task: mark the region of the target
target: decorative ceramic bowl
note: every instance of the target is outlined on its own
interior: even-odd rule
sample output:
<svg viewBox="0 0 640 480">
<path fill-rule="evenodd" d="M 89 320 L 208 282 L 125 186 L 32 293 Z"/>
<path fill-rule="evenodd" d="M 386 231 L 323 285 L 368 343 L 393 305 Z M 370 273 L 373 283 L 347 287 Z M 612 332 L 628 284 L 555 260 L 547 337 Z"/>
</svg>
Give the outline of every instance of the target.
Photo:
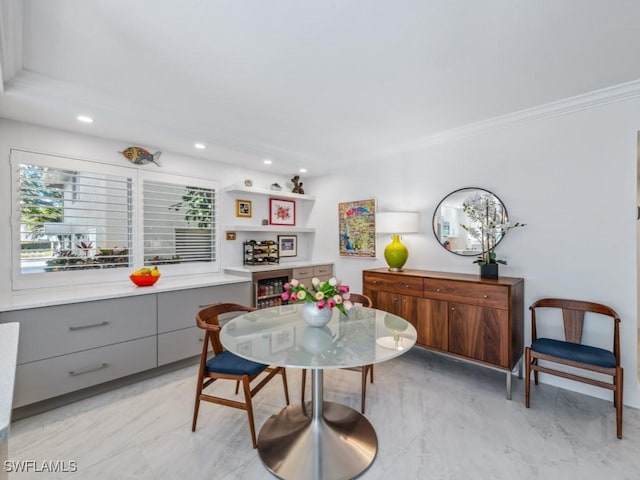
<svg viewBox="0 0 640 480">
<path fill-rule="evenodd" d="M 155 284 L 159 279 L 160 275 L 155 276 L 153 275 L 133 275 L 133 274 L 129 277 L 134 284 L 141 287 L 146 286 L 151 286 Z"/>
</svg>

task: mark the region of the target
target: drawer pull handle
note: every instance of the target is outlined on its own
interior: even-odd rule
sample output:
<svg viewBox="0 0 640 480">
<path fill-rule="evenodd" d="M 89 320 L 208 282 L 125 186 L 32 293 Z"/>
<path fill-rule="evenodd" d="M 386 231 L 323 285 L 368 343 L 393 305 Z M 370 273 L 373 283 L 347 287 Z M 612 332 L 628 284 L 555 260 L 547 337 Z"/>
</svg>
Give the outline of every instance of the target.
<svg viewBox="0 0 640 480">
<path fill-rule="evenodd" d="M 109 367 L 109 363 L 103 363 L 100 365 L 95 367 L 91 367 L 84 369 L 73 371 L 69 371 L 68 374 L 70 376 L 76 376 L 96 371 Z"/>
<path fill-rule="evenodd" d="M 451 311 L 455 311 L 455 307 L 451 307 Z"/>
<path fill-rule="evenodd" d="M 440 292 L 440 288 L 438 288 L 437 287 L 436 292 Z"/>
<path fill-rule="evenodd" d="M 482 297 L 486 299 L 490 297 L 489 296 L 485 294 L 485 295 Z"/>
<path fill-rule="evenodd" d="M 94 324 L 85 325 L 79 326 L 71 326 L 69 327 L 69 331 L 75 331 L 80 330 L 97 327 L 105 326 L 109 325 L 109 321 L 102 321 L 102 322 Z"/>
</svg>

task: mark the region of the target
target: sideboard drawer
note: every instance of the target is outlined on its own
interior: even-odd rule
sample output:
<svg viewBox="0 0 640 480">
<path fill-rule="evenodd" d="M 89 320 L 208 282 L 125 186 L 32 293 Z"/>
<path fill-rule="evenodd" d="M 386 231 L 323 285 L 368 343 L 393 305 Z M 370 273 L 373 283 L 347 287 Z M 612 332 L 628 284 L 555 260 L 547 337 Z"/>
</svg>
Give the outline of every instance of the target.
<svg viewBox="0 0 640 480">
<path fill-rule="evenodd" d="M 423 296 L 423 278 L 402 275 L 386 274 L 380 274 L 365 272 L 364 286 L 364 290 L 370 289 L 374 291 L 382 291 L 414 296 Z"/>
<path fill-rule="evenodd" d="M 141 295 L 139 296 L 62 305 L 9 312 L 3 315 L 3 321 L 20 321 L 20 337 L 17 363 L 22 364 L 43 359 L 153 335 L 156 335 L 156 295 Z"/>
<path fill-rule="evenodd" d="M 304 267 L 294 268 L 292 271 L 292 277 L 295 279 L 299 280 L 302 278 L 310 278 L 314 276 L 313 267 L 309 266 L 310 267 Z"/>
<path fill-rule="evenodd" d="M 16 380 L 13 407 L 18 407 L 61 395 L 156 367 L 157 354 L 156 349 L 156 336 L 145 338 L 47 359 L 18 366 L 16 370 Z"/>
<path fill-rule="evenodd" d="M 223 285 L 158 293 L 158 333 L 163 333 L 175 330 L 196 326 L 195 314 L 204 306 L 220 302 L 236 303 L 243 305 L 251 305 L 251 283 L 243 283 Z"/>
<path fill-rule="evenodd" d="M 426 278 L 424 281 L 424 297 L 446 300 L 461 301 L 475 305 L 508 310 L 509 308 L 508 288 L 502 286 L 479 283 L 475 283 L 460 281 Z"/>
<path fill-rule="evenodd" d="M 321 279 L 321 280 L 325 279 L 326 280 L 333 275 L 333 265 L 330 264 L 326 265 L 317 265 L 313 267 L 313 276 Z"/>
<path fill-rule="evenodd" d="M 194 325 L 194 327 L 187 328 L 158 335 L 158 365 L 164 365 L 195 356 L 201 353 L 205 334 L 204 330 Z M 210 344 L 208 349 L 212 351 Z"/>
</svg>

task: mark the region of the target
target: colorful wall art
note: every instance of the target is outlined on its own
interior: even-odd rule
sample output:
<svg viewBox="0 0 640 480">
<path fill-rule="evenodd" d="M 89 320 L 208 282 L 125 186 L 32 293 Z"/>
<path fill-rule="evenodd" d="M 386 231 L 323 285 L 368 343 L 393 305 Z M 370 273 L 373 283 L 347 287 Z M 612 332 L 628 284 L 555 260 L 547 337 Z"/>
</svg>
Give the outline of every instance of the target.
<svg viewBox="0 0 640 480">
<path fill-rule="evenodd" d="M 370 258 L 376 256 L 375 247 L 375 199 L 339 203 L 339 252 L 341 256 L 364 257 Z"/>
</svg>

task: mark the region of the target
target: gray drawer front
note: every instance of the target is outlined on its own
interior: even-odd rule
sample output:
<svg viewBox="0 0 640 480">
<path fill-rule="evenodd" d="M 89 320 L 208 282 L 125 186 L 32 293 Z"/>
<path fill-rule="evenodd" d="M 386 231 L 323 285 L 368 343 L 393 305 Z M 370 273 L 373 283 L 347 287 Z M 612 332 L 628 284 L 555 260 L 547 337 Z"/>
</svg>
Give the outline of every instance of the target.
<svg viewBox="0 0 640 480">
<path fill-rule="evenodd" d="M 140 339 L 39 361 L 17 366 L 14 402 L 14 408 L 36 402 L 95 385 L 138 372 L 156 367 L 156 336 Z"/>
<path fill-rule="evenodd" d="M 156 295 L 141 295 L 139 296 L 63 305 L 9 312 L 2 314 L 2 321 L 20 321 L 20 336 L 18 354 L 18 365 L 39 360 L 153 335 L 157 333 L 156 320 Z"/>
<path fill-rule="evenodd" d="M 158 365 L 164 365 L 201 354 L 203 342 L 205 334 L 204 330 L 197 327 L 192 327 L 184 329 L 165 333 L 158 335 Z M 212 351 L 210 344 L 208 349 Z"/>
<path fill-rule="evenodd" d="M 220 302 L 237 303 L 243 305 L 251 305 L 251 282 L 241 283 L 168 292 L 158 293 L 158 333 L 164 333 L 175 330 L 191 327 L 196 325 L 195 315 L 202 306 Z"/>
</svg>

